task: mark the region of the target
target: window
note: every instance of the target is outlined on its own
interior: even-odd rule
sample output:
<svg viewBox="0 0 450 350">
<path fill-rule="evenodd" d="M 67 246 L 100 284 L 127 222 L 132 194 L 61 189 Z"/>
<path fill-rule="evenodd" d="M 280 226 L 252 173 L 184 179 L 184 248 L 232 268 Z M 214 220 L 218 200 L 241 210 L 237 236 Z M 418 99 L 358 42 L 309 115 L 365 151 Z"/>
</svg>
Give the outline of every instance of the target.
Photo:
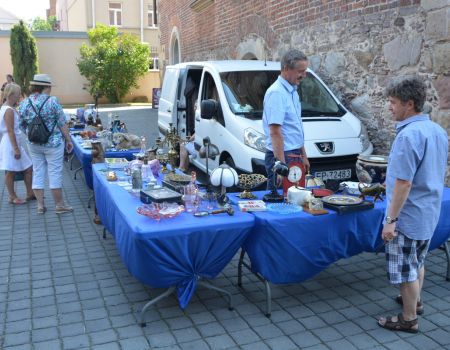
<svg viewBox="0 0 450 350">
<path fill-rule="evenodd" d="M 150 55 L 151 61 L 149 67 L 149 69 L 154 70 L 159 70 L 159 60 L 158 47 L 154 46 L 150 46 Z"/>
<path fill-rule="evenodd" d="M 147 26 L 150 27 L 156 27 L 157 25 L 157 15 L 155 10 L 153 9 L 157 8 L 153 6 L 157 5 L 154 3 L 152 4 L 148 4 L 148 10 L 147 15 L 148 13 L 147 20 Z"/>
<path fill-rule="evenodd" d="M 117 2 L 110 2 L 109 5 L 109 15 L 110 25 L 113 26 L 121 26 L 122 24 L 122 4 Z"/>
</svg>

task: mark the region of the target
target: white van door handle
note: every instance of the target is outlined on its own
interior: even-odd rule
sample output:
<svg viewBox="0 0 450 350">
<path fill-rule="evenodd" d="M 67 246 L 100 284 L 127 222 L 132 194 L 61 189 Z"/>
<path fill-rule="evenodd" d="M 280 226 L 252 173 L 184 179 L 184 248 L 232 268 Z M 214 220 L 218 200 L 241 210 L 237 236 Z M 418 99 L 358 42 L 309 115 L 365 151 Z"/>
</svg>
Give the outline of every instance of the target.
<svg viewBox="0 0 450 350">
<path fill-rule="evenodd" d="M 171 113 L 171 109 L 167 109 L 167 112 L 170 113 Z"/>
<path fill-rule="evenodd" d="M 199 122 L 200 122 L 200 117 L 196 117 L 195 120 Z"/>
</svg>

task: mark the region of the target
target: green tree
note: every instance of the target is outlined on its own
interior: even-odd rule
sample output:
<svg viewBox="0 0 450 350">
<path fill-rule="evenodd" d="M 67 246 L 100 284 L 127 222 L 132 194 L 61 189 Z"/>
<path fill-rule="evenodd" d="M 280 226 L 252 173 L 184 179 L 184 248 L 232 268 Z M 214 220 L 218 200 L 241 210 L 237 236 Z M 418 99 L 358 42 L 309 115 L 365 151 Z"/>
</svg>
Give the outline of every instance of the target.
<svg viewBox="0 0 450 350">
<path fill-rule="evenodd" d="M 31 30 L 36 31 L 52 31 L 52 25 L 46 20 L 39 17 L 37 17 L 32 21 Z"/>
<path fill-rule="evenodd" d="M 91 29 L 88 33 L 90 45 L 83 44 L 80 49 L 81 56 L 77 63 L 80 73 L 87 78 L 90 84 L 89 91 L 92 96 L 106 96 L 111 103 L 120 102 L 123 97 L 129 92 L 132 87 L 138 87 L 137 83 L 137 79 L 142 76 L 148 71 L 150 60 L 148 46 L 139 42 L 135 36 L 130 34 L 119 34 L 116 28 L 98 24 L 95 29 Z"/>
<path fill-rule="evenodd" d="M 34 38 L 22 20 L 20 22 L 11 29 L 10 42 L 10 51 L 13 68 L 13 75 L 16 83 L 19 84 L 24 94 L 28 94 L 29 82 L 38 71 L 38 53 L 36 43 Z"/>
</svg>

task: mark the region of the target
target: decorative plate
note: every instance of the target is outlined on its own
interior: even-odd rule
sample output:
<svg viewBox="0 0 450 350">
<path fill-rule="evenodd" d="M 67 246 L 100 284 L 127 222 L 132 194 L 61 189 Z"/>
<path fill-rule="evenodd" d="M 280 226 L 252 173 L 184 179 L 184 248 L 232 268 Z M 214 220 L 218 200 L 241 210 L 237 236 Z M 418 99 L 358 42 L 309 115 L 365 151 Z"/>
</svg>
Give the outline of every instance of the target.
<svg viewBox="0 0 450 350">
<path fill-rule="evenodd" d="M 165 175 L 164 179 L 172 182 L 176 182 L 177 183 L 186 185 L 190 183 L 191 181 L 191 176 L 182 174 L 168 173 L 170 174 Z"/>
<path fill-rule="evenodd" d="M 170 203 L 164 202 L 162 203 L 154 203 L 146 205 L 141 206 L 136 209 L 137 213 L 151 218 L 158 221 L 163 218 L 171 218 L 176 216 L 180 214 L 185 211 L 184 205 L 179 205 L 175 203 Z"/>
<path fill-rule="evenodd" d="M 329 204 L 338 205 L 356 205 L 362 203 L 363 201 L 361 198 L 353 196 L 343 195 L 331 195 L 322 198 L 322 201 Z"/>
<path fill-rule="evenodd" d="M 267 204 L 267 210 L 270 211 L 278 213 L 283 215 L 290 214 L 298 212 L 300 212 L 304 209 L 302 207 L 294 204 L 286 203 L 269 203 L 271 204 Z"/>
</svg>

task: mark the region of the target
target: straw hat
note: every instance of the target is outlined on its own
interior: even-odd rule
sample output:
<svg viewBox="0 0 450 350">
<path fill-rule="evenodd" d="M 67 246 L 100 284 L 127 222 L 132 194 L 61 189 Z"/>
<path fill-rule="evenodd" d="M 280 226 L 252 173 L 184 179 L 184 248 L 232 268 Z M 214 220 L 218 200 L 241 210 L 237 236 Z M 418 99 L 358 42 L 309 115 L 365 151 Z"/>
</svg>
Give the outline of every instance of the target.
<svg viewBox="0 0 450 350">
<path fill-rule="evenodd" d="M 47 74 L 35 74 L 33 80 L 30 81 L 30 85 L 50 86 L 54 86 L 51 81 L 51 79 L 49 75 Z"/>
</svg>

